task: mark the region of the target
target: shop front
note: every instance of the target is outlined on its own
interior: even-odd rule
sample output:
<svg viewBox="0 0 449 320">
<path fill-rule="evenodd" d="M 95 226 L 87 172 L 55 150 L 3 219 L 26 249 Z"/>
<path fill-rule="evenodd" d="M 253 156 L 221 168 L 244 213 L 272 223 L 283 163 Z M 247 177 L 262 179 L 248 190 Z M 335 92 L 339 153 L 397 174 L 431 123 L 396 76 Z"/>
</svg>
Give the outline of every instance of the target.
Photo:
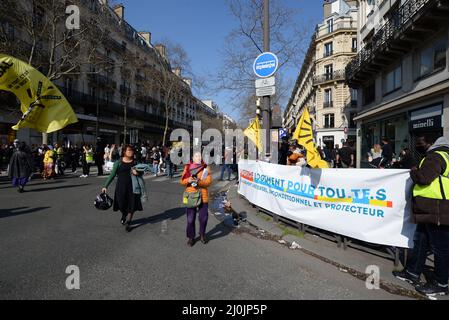
<svg viewBox="0 0 449 320">
<path fill-rule="evenodd" d="M 410 131 L 411 143 L 410 147 L 413 153 L 418 157 L 418 155 L 415 149 L 415 142 L 416 138 L 419 134 L 426 133 L 433 133 L 439 136 L 443 136 L 443 123 L 442 119 L 443 111 L 443 102 L 415 110 L 410 112 L 409 131 Z"/>
<path fill-rule="evenodd" d="M 328 130 L 324 129 L 318 130 L 316 135 L 317 141 L 317 145 L 321 147 L 322 148 L 326 147 L 331 150 L 335 148 L 336 145 L 342 146 L 342 145 L 348 138 L 347 134 L 345 133 L 343 128 L 340 130 L 334 130 L 336 129 Z"/>
<path fill-rule="evenodd" d="M 443 103 L 442 102 L 420 107 L 411 107 L 404 111 L 402 111 L 384 118 L 373 121 L 364 121 L 361 126 L 361 166 L 366 168 L 369 153 L 375 144 L 381 144 L 381 139 L 384 137 L 388 138 L 392 146 L 395 159 L 399 156 L 401 151 L 405 148 L 409 148 L 414 153 L 417 158 L 418 156 L 414 151 L 415 139 L 417 135 L 421 133 L 434 132 L 441 135 L 443 134 L 443 125 L 442 121 L 443 107 Z"/>
</svg>

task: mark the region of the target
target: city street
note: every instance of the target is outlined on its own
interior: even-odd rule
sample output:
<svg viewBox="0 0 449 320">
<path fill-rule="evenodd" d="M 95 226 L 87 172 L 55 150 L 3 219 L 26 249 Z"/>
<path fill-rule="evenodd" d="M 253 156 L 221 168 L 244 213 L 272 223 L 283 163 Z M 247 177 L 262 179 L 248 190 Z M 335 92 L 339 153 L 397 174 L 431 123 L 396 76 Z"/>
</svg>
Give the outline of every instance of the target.
<svg viewBox="0 0 449 320">
<path fill-rule="evenodd" d="M 2 178 L 0 186 L 0 299 L 401 299 L 382 290 L 368 290 L 363 282 L 319 260 L 298 251 L 294 252 L 272 241 L 258 239 L 248 234 L 233 232 L 214 217 L 211 211 L 209 215 L 208 232 L 209 243 L 205 245 L 198 241 L 191 249 L 186 244 L 185 228 L 186 224 L 185 210 L 180 203 L 183 188 L 178 184 L 179 178 L 171 181 L 164 177 L 146 179 L 150 195 L 149 203 L 144 204 L 144 211 L 136 214 L 135 227 L 131 233 L 126 233 L 120 222 L 120 214 L 112 211 L 99 211 L 94 208 L 93 201 L 105 178 L 94 177 L 83 179 L 71 174 L 53 181 L 45 182 L 39 179 L 33 180 L 27 187 L 27 193 L 19 194 L 6 178 Z M 80 270 L 80 290 L 66 290 L 66 267 L 75 264 Z M 219 174 L 216 168 L 213 174 L 214 182 L 212 191 L 225 187 L 228 182 L 218 182 Z M 113 194 L 114 186 L 108 192 Z"/>
</svg>

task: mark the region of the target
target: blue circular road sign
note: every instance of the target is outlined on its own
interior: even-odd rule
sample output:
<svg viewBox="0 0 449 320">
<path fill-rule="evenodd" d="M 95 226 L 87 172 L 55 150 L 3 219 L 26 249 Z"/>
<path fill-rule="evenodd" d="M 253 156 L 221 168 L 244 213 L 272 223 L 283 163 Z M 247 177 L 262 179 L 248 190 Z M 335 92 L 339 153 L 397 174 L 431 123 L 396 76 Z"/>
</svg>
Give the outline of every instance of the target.
<svg viewBox="0 0 449 320">
<path fill-rule="evenodd" d="M 279 63 L 276 55 L 270 52 L 265 52 L 261 54 L 255 59 L 253 66 L 254 73 L 259 77 L 264 78 L 272 76 L 276 71 Z"/>
</svg>

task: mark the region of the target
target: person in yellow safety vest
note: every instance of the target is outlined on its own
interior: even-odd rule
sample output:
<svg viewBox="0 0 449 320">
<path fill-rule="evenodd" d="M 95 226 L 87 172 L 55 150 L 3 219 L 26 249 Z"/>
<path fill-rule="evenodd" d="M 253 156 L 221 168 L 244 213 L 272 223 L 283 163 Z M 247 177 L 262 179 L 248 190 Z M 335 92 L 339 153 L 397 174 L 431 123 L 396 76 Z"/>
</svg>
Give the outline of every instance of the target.
<svg viewBox="0 0 449 320">
<path fill-rule="evenodd" d="M 94 164 L 93 151 L 92 146 L 90 145 L 85 144 L 83 147 L 82 163 L 83 167 L 83 175 L 79 176 L 82 178 L 86 178 L 89 176 L 90 166 L 93 162 Z"/>
<path fill-rule="evenodd" d="M 412 253 L 403 271 L 393 272 L 396 277 L 415 285 L 415 289 L 420 293 L 428 296 L 443 295 L 448 294 L 449 258 L 449 140 L 443 137 L 437 138 L 436 134 L 429 133 L 427 134 L 419 134 L 416 138 L 416 151 L 423 155 L 424 159 L 419 163 L 419 168 L 412 168 L 410 174 L 414 183 L 412 207 L 412 222 L 417 224 L 414 239 L 414 245 Z M 434 279 L 424 284 L 419 281 L 424 268 L 429 247 L 434 254 L 435 274 Z"/>
<path fill-rule="evenodd" d="M 55 146 L 56 158 L 57 174 L 63 175 L 64 173 L 64 168 L 62 164 L 62 162 L 64 159 L 64 150 L 61 145 L 60 145 L 56 143 Z"/>
</svg>

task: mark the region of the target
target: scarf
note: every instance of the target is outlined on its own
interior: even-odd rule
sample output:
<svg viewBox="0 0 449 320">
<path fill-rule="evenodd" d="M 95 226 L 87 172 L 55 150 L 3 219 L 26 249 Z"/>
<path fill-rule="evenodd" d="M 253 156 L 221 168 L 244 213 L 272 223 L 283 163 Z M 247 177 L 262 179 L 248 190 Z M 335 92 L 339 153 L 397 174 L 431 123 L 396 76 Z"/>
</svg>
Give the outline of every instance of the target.
<svg viewBox="0 0 449 320">
<path fill-rule="evenodd" d="M 187 169 L 182 177 L 182 180 L 186 179 L 192 176 L 192 173 L 194 173 L 198 174 L 202 171 L 207 167 L 207 163 L 206 165 L 202 160 L 202 163 L 200 164 L 196 164 L 192 162 L 186 165 Z"/>
</svg>

